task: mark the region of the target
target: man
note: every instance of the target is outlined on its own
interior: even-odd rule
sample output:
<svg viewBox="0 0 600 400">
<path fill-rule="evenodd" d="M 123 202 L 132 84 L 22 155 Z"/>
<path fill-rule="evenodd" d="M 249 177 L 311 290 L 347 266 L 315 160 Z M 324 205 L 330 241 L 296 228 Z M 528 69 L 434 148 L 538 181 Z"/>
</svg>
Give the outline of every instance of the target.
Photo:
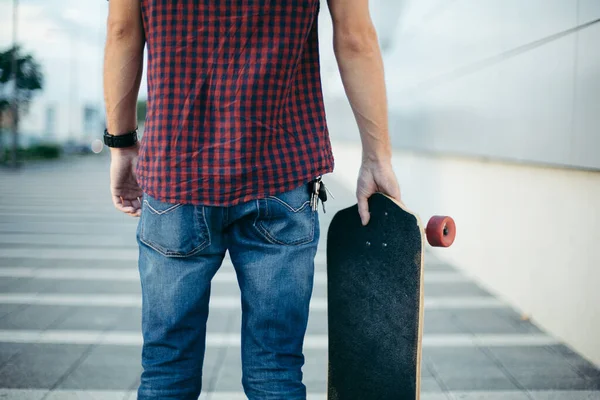
<svg viewBox="0 0 600 400">
<path fill-rule="evenodd" d="M 306 389 L 302 382 L 303 345 L 313 284 L 314 262 L 319 236 L 318 212 L 311 207 L 308 187 L 312 180 L 333 171 L 333 161 L 325 118 L 320 80 L 317 29 L 319 0 L 110 0 L 105 58 L 106 143 L 111 146 L 111 190 L 116 209 L 141 218 L 138 227 L 139 265 L 142 287 L 143 372 L 137 399 L 197 399 L 200 392 L 211 281 L 228 250 L 234 265 L 242 295 L 242 342 L 243 386 L 248 399 L 306 399 Z M 364 153 L 356 192 L 363 224 L 369 223 L 368 197 L 378 190 L 400 199 L 400 191 L 392 168 L 382 61 L 375 30 L 369 16 L 368 0 L 328 0 L 334 27 L 334 48 L 343 81 L 360 130 Z M 148 45 L 148 110 L 142 144 L 136 142 L 136 103 L 143 67 L 143 46 Z"/>
</svg>

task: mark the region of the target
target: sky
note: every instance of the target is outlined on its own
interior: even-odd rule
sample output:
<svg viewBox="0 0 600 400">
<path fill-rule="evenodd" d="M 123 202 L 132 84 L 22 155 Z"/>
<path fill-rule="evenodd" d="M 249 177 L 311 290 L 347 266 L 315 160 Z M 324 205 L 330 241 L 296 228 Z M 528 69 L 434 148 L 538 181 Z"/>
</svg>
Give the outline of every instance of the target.
<svg viewBox="0 0 600 400">
<path fill-rule="evenodd" d="M 35 132 L 43 130 L 45 123 L 45 110 L 49 104 L 57 108 L 56 135 L 64 138 L 71 129 L 82 131 L 82 107 L 88 103 L 102 111 L 103 102 L 102 93 L 102 66 L 106 19 L 109 2 L 100 0 L 20 0 L 18 10 L 18 41 L 26 52 L 30 53 L 42 66 L 45 78 L 44 92 L 36 95 L 30 111 L 22 123 L 22 131 L 27 132 Z M 11 46 L 13 27 L 13 0 L 0 0 L 0 49 L 6 49 Z M 74 101 L 70 101 L 70 93 L 74 93 Z M 71 103 L 75 105 L 74 110 L 70 112 Z"/>
</svg>

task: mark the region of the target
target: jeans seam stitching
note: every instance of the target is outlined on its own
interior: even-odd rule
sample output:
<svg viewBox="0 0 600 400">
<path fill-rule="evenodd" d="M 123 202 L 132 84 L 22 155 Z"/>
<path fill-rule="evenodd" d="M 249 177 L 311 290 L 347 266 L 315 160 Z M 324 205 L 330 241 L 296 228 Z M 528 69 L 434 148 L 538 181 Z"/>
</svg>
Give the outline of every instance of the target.
<svg viewBox="0 0 600 400">
<path fill-rule="evenodd" d="M 266 199 L 273 200 L 274 200 L 280 203 L 286 207 L 291 211 L 294 213 L 297 213 L 303 210 L 310 202 L 309 200 L 305 201 L 298 209 L 296 209 L 286 202 L 285 201 L 274 196 L 270 196 Z"/>
<path fill-rule="evenodd" d="M 155 209 L 147 200 L 143 200 L 143 201 L 148 207 L 151 211 L 153 213 L 158 215 L 162 215 L 167 214 L 172 211 L 182 206 L 182 203 L 175 204 L 163 211 Z"/>
</svg>

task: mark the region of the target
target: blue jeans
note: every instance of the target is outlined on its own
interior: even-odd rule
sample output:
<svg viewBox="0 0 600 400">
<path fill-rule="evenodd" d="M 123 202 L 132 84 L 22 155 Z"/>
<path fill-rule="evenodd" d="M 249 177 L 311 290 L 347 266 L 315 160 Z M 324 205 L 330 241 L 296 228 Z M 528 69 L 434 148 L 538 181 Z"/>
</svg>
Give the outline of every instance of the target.
<svg viewBox="0 0 600 400">
<path fill-rule="evenodd" d="M 320 232 L 317 212 L 311 210 L 307 184 L 292 191 L 230 207 L 211 207 L 165 203 L 145 194 L 137 235 L 140 252 L 139 261 L 143 300 L 142 317 L 143 346 L 142 359 L 143 371 L 137 399 L 197 399 L 201 391 L 203 364 L 211 282 L 228 250 L 235 269 L 241 293 L 242 325 L 241 335 L 242 383 L 249 400 L 306 399 L 306 389 L 302 382 L 303 344 L 309 313 L 309 304 L 313 289 L 314 263 Z"/>
</svg>

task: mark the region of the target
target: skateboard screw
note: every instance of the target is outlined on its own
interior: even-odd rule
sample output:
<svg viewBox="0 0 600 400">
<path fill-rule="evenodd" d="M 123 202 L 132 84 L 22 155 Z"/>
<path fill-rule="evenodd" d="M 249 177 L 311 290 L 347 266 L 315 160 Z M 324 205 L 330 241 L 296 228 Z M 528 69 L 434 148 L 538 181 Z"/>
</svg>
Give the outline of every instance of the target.
<svg viewBox="0 0 600 400">
<path fill-rule="evenodd" d="M 383 243 L 382 245 L 383 247 L 387 247 L 387 243 Z"/>
<path fill-rule="evenodd" d="M 371 246 L 371 242 L 367 241 L 366 244 L 366 246 Z"/>
<path fill-rule="evenodd" d="M 384 216 L 388 216 L 388 212 L 386 212 L 385 211 Z"/>
</svg>

